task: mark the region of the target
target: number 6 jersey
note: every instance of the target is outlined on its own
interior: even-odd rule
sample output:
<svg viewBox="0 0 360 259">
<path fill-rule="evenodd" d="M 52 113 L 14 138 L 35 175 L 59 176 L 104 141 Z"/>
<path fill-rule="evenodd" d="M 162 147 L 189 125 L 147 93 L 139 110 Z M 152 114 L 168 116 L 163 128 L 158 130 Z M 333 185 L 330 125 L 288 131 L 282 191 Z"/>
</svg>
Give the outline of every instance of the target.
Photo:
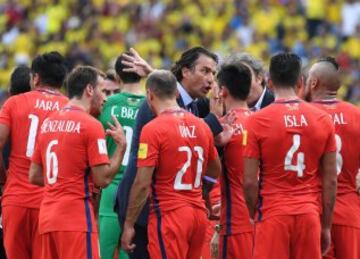
<svg viewBox="0 0 360 259">
<path fill-rule="evenodd" d="M 9 129 L 11 141 L 11 151 L 9 161 L 9 166 L 5 188 L 2 200 L 2 206 L 9 205 L 30 208 L 39 208 L 43 193 L 43 188 L 30 184 L 28 175 L 31 159 L 36 141 L 37 134 L 40 127 L 45 118 L 49 116 L 53 111 L 57 111 L 67 103 L 68 99 L 58 91 L 45 88 L 39 88 L 32 91 L 11 97 L 7 100 L 2 108 L 0 115 L 0 123 L 6 125 Z"/>
<path fill-rule="evenodd" d="M 182 109 L 176 110 L 166 110 L 153 120 L 144 126 L 141 133 L 138 155 L 138 167 L 155 167 L 154 177 L 153 177 L 151 198 L 153 207 L 158 208 L 163 212 L 179 208 L 185 206 L 192 206 L 206 209 L 202 197 L 202 190 L 201 186 L 203 173 L 207 167 L 208 161 L 212 161 L 217 158 L 217 153 L 214 144 L 213 136 L 207 125 L 200 119 Z"/>
<path fill-rule="evenodd" d="M 260 159 L 259 194 L 257 208 L 257 220 L 282 215 L 296 215 L 310 213 L 320 214 L 321 208 L 321 177 L 319 169 L 321 157 L 328 152 L 336 152 L 336 147 L 334 133 L 334 128 L 328 114 L 313 106 L 297 99 L 278 100 L 269 106 L 250 116 L 248 120 L 248 141 L 244 151 L 244 157 Z"/>
<path fill-rule="evenodd" d="M 110 163 L 107 153 L 105 138 L 105 133 L 101 123 L 87 113 L 82 108 L 75 106 L 65 106 L 64 108 L 48 117 L 42 124 L 32 161 L 42 166 L 45 185 L 44 197 L 41 204 L 39 216 L 39 228 L 40 234 L 56 231 L 97 232 L 94 217 L 93 209 L 90 202 L 93 183 L 90 168 L 98 165 Z"/>
</svg>

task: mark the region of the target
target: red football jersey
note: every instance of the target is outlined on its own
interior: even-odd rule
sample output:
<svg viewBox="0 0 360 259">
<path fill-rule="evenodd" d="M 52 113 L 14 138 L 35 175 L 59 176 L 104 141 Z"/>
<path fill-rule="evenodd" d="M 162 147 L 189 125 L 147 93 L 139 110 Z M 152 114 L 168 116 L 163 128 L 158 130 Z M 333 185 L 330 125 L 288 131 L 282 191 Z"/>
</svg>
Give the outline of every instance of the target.
<svg viewBox="0 0 360 259">
<path fill-rule="evenodd" d="M 80 108 L 75 106 L 67 106 L 58 112 L 54 113 L 46 119 L 42 125 L 33 157 L 33 162 L 42 165 L 43 169 L 45 185 L 44 197 L 41 204 L 39 218 L 39 230 L 41 234 L 54 231 L 68 231 L 95 232 L 97 231 L 94 218 L 92 206 L 90 202 L 91 196 L 91 191 L 90 187 L 93 183 L 90 172 L 90 168 L 94 166 L 109 163 L 109 159 L 107 153 L 104 130 L 101 123 Z"/>
<path fill-rule="evenodd" d="M 7 174 L 7 178 L 4 193 L 2 199 L 2 206 L 10 205 L 31 208 L 39 208 L 41 201 L 43 192 L 43 188 L 30 184 L 28 175 L 31 159 L 36 141 L 37 134 L 42 123 L 47 116 L 54 111 L 58 110 L 64 106 L 69 99 L 57 91 L 46 89 L 35 89 L 35 90 L 22 94 L 11 97 L 6 101 L 0 113 L 0 123 L 4 124 L 10 129 L 11 143 L 11 151 L 9 159 L 9 168 Z"/>
<path fill-rule="evenodd" d="M 332 120 L 335 127 L 335 137 L 337 145 L 337 154 L 336 152 L 338 180 L 337 198 L 334 211 L 333 224 L 352 226 L 360 228 L 360 198 L 356 191 L 356 178 L 360 165 L 360 109 L 352 104 L 336 100 L 324 100 L 314 102 L 314 105 L 327 112 Z"/>
<path fill-rule="evenodd" d="M 249 117 L 247 125 L 248 129 L 248 140 L 243 155 L 248 158 L 255 158 L 260 160 L 259 194 L 257 208 L 258 220 L 279 215 L 296 215 L 308 213 L 321 213 L 321 176 L 319 171 L 320 161 L 323 155 L 328 152 L 335 152 L 336 148 L 333 124 L 327 114 L 314 106 L 297 99 L 290 100 L 279 100 Z"/>
<path fill-rule="evenodd" d="M 251 112 L 247 109 L 237 109 L 232 111 L 234 111 L 236 115 L 236 119 L 233 124 L 234 134 L 228 144 L 224 147 L 222 163 L 223 165 L 223 172 L 221 175 L 221 191 L 222 195 L 221 204 L 221 212 L 220 223 L 222 227 L 220 233 L 224 235 L 237 234 L 252 231 L 253 227 L 250 223 L 250 218 L 246 204 L 243 191 L 243 178 L 244 174 L 243 170 L 244 166 L 243 159 L 239 159 L 243 156 L 244 145 L 246 140 L 246 122 Z"/>
<path fill-rule="evenodd" d="M 202 196 L 202 178 L 204 170 L 206 170 L 208 162 L 217 158 L 217 153 L 215 148 L 212 134 L 205 122 L 186 111 L 182 110 L 168 110 L 163 112 L 153 120 L 144 126 L 141 133 L 138 157 L 138 167 L 155 167 L 154 176 L 152 186 L 152 195 L 153 207 L 158 208 L 162 211 L 166 211 L 178 208 L 184 206 L 195 206 L 206 209 Z"/>
</svg>

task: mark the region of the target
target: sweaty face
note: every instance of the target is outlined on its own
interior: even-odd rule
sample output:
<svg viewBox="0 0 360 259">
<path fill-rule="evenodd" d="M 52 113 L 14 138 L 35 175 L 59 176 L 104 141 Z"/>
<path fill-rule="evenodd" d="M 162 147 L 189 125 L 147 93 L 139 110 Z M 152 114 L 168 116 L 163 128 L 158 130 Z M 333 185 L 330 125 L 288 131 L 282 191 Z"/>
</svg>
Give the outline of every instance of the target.
<svg viewBox="0 0 360 259">
<path fill-rule="evenodd" d="M 216 62 L 211 58 L 202 54 L 195 62 L 195 64 L 193 68 L 189 70 L 189 73 L 186 73 L 184 80 L 186 81 L 186 88 L 189 94 L 193 98 L 199 98 L 204 97 L 208 94 L 211 89 L 215 79 L 216 67 Z"/>
<path fill-rule="evenodd" d="M 106 96 L 103 90 L 105 86 L 105 81 L 102 77 L 98 77 L 97 85 L 94 88 L 94 92 L 91 100 L 90 113 L 92 116 L 97 117 L 101 114 L 103 106 L 106 100 Z"/>
</svg>

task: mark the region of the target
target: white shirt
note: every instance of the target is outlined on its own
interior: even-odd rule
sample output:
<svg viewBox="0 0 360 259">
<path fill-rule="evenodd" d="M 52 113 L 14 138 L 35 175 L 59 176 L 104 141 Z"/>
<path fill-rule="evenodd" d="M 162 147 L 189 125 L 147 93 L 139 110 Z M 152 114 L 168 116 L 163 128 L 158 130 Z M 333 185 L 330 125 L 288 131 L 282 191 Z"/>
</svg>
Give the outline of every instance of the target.
<svg viewBox="0 0 360 259">
<path fill-rule="evenodd" d="M 177 88 L 184 104 L 184 106 L 187 110 L 188 105 L 194 101 L 195 101 L 188 93 L 184 88 L 178 81 L 177 84 Z"/>
<path fill-rule="evenodd" d="M 266 87 L 264 87 L 263 91 L 260 97 L 252 109 L 252 110 L 257 111 L 261 109 L 261 105 L 265 95 L 266 91 Z"/>
</svg>

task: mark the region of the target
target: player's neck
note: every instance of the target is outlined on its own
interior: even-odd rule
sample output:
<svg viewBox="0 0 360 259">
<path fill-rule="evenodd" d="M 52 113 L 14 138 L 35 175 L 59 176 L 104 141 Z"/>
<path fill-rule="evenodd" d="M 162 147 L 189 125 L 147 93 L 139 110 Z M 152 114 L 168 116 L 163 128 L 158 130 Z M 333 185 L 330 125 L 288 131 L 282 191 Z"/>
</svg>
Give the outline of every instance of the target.
<svg viewBox="0 0 360 259">
<path fill-rule="evenodd" d="M 38 90 L 40 89 L 52 91 L 57 91 L 55 92 L 59 91 L 59 88 L 53 87 L 49 85 L 38 85 L 34 87 L 34 90 Z"/>
<path fill-rule="evenodd" d="M 176 99 L 174 100 L 169 100 L 161 101 L 161 102 L 157 104 L 156 111 L 157 115 L 158 115 L 163 112 L 170 109 L 175 109 L 180 108 L 180 107 L 176 101 Z"/>
<path fill-rule="evenodd" d="M 248 109 L 248 106 L 246 101 L 233 99 L 234 98 L 227 98 L 225 101 L 225 106 L 227 111 L 233 110 L 236 109 Z"/>
<path fill-rule="evenodd" d="M 274 89 L 275 99 L 289 99 L 298 98 L 298 96 L 297 96 L 294 88 L 285 88 L 277 87 L 275 88 Z"/>
<path fill-rule="evenodd" d="M 322 91 L 320 92 L 321 91 L 313 93 L 312 99 L 315 101 L 316 100 L 332 100 L 337 98 L 337 92 L 335 91 Z"/>
<path fill-rule="evenodd" d="M 143 95 L 144 93 L 141 88 L 140 84 L 138 83 L 129 83 L 127 84 L 123 84 L 123 86 L 121 92 L 131 93 L 132 94 Z"/>
<path fill-rule="evenodd" d="M 90 111 L 90 103 L 87 103 L 80 99 L 72 98 L 68 103 L 69 106 L 74 106 L 82 108 L 85 111 L 89 113 Z"/>
</svg>

